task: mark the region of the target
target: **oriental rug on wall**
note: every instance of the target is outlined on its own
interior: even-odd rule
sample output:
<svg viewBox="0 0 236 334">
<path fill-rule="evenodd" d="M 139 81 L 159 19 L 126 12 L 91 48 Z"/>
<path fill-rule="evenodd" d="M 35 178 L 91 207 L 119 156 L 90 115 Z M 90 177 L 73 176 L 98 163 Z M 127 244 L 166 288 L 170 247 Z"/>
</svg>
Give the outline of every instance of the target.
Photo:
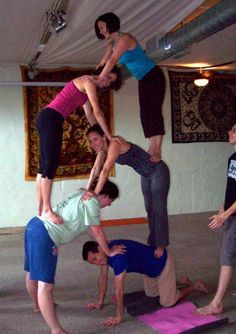
<svg viewBox="0 0 236 334">
<path fill-rule="evenodd" d="M 80 107 L 73 112 L 64 122 L 63 127 L 63 140 L 61 152 L 60 163 L 56 173 L 56 179 L 87 178 L 93 165 L 95 159 L 95 155 L 90 148 L 86 136 L 86 132 L 89 126 L 82 107 Z M 39 138 L 36 126 L 36 120 L 39 113 L 60 91 L 63 87 L 28 86 L 23 88 L 24 94 L 25 137 L 26 145 L 26 161 L 25 176 L 26 180 L 30 180 L 35 179 L 39 166 Z M 55 70 L 44 70 L 40 69 L 40 73 L 32 81 L 28 76 L 28 68 L 22 66 L 21 68 L 23 81 L 42 82 L 67 82 L 79 76 L 92 73 L 92 69 L 77 69 L 67 68 Z M 108 90 L 99 90 L 98 93 L 100 107 L 104 114 L 109 128 L 113 131 L 112 93 Z"/>
<path fill-rule="evenodd" d="M 204 142 L 223 142 L 228 140 L 227 131 L 236 120 L 236 75 L 222 74 L 213 74 L 209 79 L 208 85 L 204 87 L 198 87 L 194 85 L 194 81 L 198 76 L 197 72 L 179 72 L 169 71 L 171 94 L 172 135 L 172 143 Z"/>
</svg>

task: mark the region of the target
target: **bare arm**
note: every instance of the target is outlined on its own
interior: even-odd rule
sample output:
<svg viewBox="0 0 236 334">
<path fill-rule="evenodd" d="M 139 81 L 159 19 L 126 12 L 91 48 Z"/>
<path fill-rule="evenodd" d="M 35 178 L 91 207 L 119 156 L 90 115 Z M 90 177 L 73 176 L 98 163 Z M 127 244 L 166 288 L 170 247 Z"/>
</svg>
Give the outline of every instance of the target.
<svg viewBox="0 0 236 334">
<path fill-rule="evenodd" d="M 118 324 L 122 321 L 123 315 L 123 310 L 124 306 L 123 303 L 124 287 L 124 283 L 126 275 L 126 274 L 125 270 L 124 272 L 116 276 L 115 277 L 115 286 L 116 306 L 116 313 L 115 317 L 111 317 L 106 320 L 103 322 L 104 326 L 113 326 Z"/>
<path fill-rule="evenodd" d="M 86 190 L 90 190 L 93 183 L 96 178 L 97 177 L 98 177 L 104 163 L 106 155 L 104 151 L 99 151 L 97 154 L 95 162 L 92 169 L 91 170 L 87 186 L 86 185 Z"/>
<path fill-rule="evenodd" d="M 105 53 L 100 62 L 97 66 L 96 68 L 98 68 L 106 64 L 106 63 L 112 54 L 113 50 L 112 52 L 112 43 L 110 43 L 112 42 L 108 43 L 108 45 L 107 45 Z"/>
<path fill-rule="evenodd" d="M 116 255 L 125 253 L 125 246 L 121 245 L 114 245 L 116 246 L 111 248 L 113 249 L 109 249 L 105 235 L 103 229 L 100 225 L 91 225 L 89 228 L 88 232 L 92 239 L 94 239 L 99 244 L 103 251 L 106 255 L 111 257 Z"/>
<path fill-rule="evenodd" d="M 107 157 L 99 176 L 98 182 L 94 191 L 95 195 L 98 195 L 100 192 L 108 177 L 109 173 L 115 162 L 120 153 L 121 144 L 118 144 L 120 143 L 114 141 L 109 144 L 108 152 Z"/>
<path fill-rule="evenodd" d="M 105 120 L 104 115 L 102 111 L 99 106 L 99 103 L 97 94 L 96 90 L 96 86 L 93 82 L 88 80 L 83 83 L 84 84 L 84 88 L 85 90 L 93 110 L 94 116 L 97 121 L 103 130 L 108 139 L 111 140 L 112 138 L 111 132 L 110 131 Z"/>
<path fill-rule="evenodd" d="M 90 103 L 89 100 L 83 105 L 83 107 L 85 114 L 86 117 L 90 125 L 90 126 L 95 125 L 93 124 L 97 123 L 97 121 L 94 115 L 94 112 L 93 111 Z"/>
<path fill-rule="evenodd" d="M 86 305 L 87 309 L 91 310 L 94 309 L 100 310 L 104 305 L 104 301 L 106 296 L 108 280 L 108 265 L 102 265 L 100 268 L 100 273 L 98 281 L 98 285 L 99 297 L 98 303 L 90 303 Z"/>
<path fill-rule="evenodd" d="M 106 62 L 106 64 L 103 70 L 100 74 L 99 77 L 99 81 L 103 79 L 104 79 L 105 76 L 110 73 L 110 72 L 114 66 L 118 61 L 121 56 L 130 48 L 133 43 L 136 44 L 136 42 L 134 38 L 128 34 L 122 34 L 115 48 L 111 54 L 109 59 Z"/>
<path fill-rule="evenodd" d="M 216 229 L 222 226 L 226 219 L 231 215 L 236 212 L 236 202 L 234 202 L 228 209 L 224 211 L 222 208 L 220 209 L 219 213 L 210 217 L 209 220 L 211 220 L 211 221 L 208 226 L 212 229 Z"/>
</svg>

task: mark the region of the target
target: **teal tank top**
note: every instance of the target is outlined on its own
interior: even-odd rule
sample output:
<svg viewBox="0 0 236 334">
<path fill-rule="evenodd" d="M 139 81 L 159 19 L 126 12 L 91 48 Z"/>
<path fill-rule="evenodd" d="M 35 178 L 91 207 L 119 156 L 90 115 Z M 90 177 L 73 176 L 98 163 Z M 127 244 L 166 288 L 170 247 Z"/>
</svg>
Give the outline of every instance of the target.
<svg viewBox="0 0 236 334">
<path fill-rule="evenodd" d="M 137 80 L 141 80 L 151 69 L 155 67 L 155 64 L 152 59 L 151 59 L 147 56 L 142 48 L 138 43 L 136 47 L 136 48 L 132 50 L 127 50 L 119 59 L 118 63 L 121 64 L 125 65 L 131 73 Z"/>
</svg>

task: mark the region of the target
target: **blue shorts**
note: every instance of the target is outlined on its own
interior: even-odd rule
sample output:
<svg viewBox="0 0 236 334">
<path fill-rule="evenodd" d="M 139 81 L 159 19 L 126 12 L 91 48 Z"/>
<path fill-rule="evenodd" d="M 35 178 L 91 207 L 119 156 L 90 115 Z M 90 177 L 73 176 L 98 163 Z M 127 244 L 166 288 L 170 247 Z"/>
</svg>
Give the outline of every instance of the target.
<svg viewBox="0 0 236 334">
<path fill-rule="evenodd" d="M 50 237 L 47 230 L 42 222 L 39 218 L 35 217 L 30 220 L 30 221 L 26 227 L 25 234 L 25 257 L 24 270 L 30 273 L 30 279 L 44 282 L 54 284 L 54 281 L 57 263 L 58 251 L 57 247 Z"/>
</svg>

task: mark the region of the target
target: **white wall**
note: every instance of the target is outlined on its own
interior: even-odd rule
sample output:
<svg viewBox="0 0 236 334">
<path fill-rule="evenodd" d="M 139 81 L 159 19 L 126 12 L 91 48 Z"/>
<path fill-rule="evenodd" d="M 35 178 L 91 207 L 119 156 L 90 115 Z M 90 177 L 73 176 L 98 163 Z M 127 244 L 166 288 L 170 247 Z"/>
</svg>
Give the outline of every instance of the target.
<svg viewBox="0 0 236 334">
<path fill-rule="evenodd" d="M 163 144 L 163 158 L 170 168 L 171 176 L 171 186 L 168 200 L 169 214 L 215 211 L 224 200 L 226 168 L 228 156 L 233 152 L 233 148 L 227 143 L 203 143 L 171 144 L 171 114 L 169 89 L 167 89 L 164 107 L 164 113 L 166 132 Z M 25 157 L 24 126 L 22 87 L 0 87 L 0 157 L 1 161 L 0 176 L 0 227 L 24 226 L 30 218 L 36 214 L 36 205 L 35 182 L 24 180 Z M 137 93 L 137 82 L 133 79 L 129 79 L 120 92 L 114 94 L 114 110 L 115 130 L 116 134 L 123 135 L 126 139 L 147 149 L 147 142 L 144 138 L 140 123 Z M 139 177 L 132 169 L 125 166 L 116 165 L 116 177 L 112 178 L 119 186 L 121 194 L 120 198 L 109 208 L 104 209 L 102 219 L 144 217 L 145 213 L 141 191 Z M 55 181 L 52 198 L 55 204 L 76 188 L 86 184 L 86 180 Z M 18 67 L 8 67 L 0 67 L 0 81 L 20 81 L 20 75 Z"/>
</svg>

